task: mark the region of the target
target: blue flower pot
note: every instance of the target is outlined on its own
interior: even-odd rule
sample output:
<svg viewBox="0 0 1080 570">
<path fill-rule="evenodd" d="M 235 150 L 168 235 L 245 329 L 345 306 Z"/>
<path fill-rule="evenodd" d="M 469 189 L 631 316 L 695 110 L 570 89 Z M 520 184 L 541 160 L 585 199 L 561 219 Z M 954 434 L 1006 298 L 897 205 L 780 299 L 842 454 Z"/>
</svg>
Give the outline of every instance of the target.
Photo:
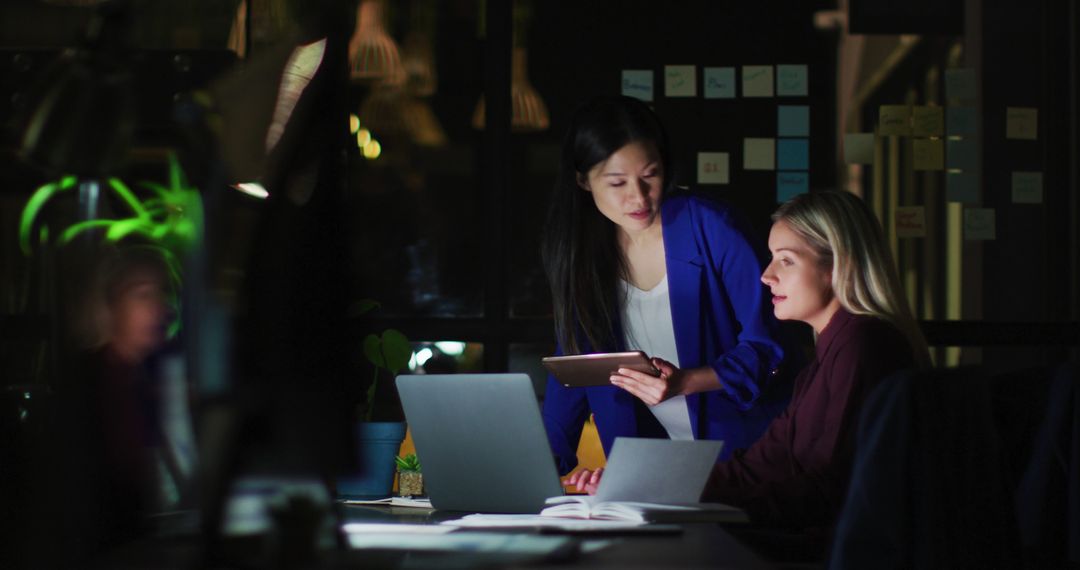
<svg viewBox="0 0 1080 570">
<path fill-rule="evenodd" d="M 361 422 L 356 424 L 355 435 L 357 450 L 357 470 L 349 476 L 339 477 L 337 483 L 338 495 L 343 498 L 362 499 L 376 499 L 391 496 L 396 465 L 394 460 L 406 435 L 406 424 L 402 422 Z"/>
</svg>

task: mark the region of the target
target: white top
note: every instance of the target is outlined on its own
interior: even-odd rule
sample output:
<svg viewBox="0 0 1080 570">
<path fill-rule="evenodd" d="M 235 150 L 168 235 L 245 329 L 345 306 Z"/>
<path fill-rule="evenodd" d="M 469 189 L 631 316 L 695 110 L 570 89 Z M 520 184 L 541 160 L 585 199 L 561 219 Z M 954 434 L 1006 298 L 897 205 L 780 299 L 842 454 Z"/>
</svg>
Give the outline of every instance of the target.
<svg viewBox="0 0 1080 570">
<path fill-rule="evenodd" d="M 623 316 L 624 339 L 628 350 L 641 350 L 651 357 L 656 356 L 679 366 L 673 325 L 667 275 L 652 290 L 644 291 L 625 281 L 625 301 Z M 649 408 L 673 440 L 693 440 L 693 433 L 685 396 L 676 396 Z"/>
</svg>

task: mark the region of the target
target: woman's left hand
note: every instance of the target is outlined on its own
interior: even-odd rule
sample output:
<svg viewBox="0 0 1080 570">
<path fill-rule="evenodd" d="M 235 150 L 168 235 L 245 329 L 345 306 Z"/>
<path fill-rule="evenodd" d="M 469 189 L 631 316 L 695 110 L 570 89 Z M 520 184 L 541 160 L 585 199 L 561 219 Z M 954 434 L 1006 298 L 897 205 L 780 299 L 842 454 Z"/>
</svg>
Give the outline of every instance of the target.
<svg viewBox="0 0 1080 570">
<path fill-rule="evenodd" d="M 683 371 L 671 363 L 655 357 L 650 360 L 660 373 L 658 377 L 626 368 L 620 368 L 610 379 L 611 383 L 631 393 L 648 405 L 652 406 L 672 397 L 682 394 L 684 375 Z"/>
</svg>

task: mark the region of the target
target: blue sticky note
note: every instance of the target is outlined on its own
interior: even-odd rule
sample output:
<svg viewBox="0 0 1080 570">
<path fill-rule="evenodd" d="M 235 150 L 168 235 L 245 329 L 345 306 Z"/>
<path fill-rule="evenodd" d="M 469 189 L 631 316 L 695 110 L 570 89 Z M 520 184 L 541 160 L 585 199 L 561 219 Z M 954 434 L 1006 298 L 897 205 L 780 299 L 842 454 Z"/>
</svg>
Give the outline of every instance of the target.
<svg viewBox="0 0 1080 570">
<path fill-rule="evenodd" d="M 978 126 L 977 123 L 978 119 L 975 107 L 946 107 L 946 135 L 976 135 Z"/>
<path fill-rule="evenodd" d="M 704 89 L 704 98 L 708 99 L 729 98 L 736 98 L 735 85 L 735 67 L 705 67 L 703 71 Z"/>
<path fill-rule="evenodd" d="M 976 170 L 978 165 L 978 159 L 977 146 L 975 140 L 971 139 L 950 139 L 946 141 L 946 168 L 951 169 Z"/>
<path fill-rule="evenodd" d="M 809 170 L 809 148 L 808 139 L 779 139 L 777 142 L 777 170 Z"/>
<path fill-rule="evenodd" d="M 793 106 L 781 105 L 778 108 L 777 122 L 778 120 L 778 136 L 785 137 L 805 137 L 809 136 L 809 107 L 802 105 Z"/>
<path fill-rule="evenodd" d="M 979 202 L 978 189 L 976 182 L 976 175 L 969 172 L 948 172 L 946 175 L 946 200 L 952 202 L 960 202 L 970 204 L 976 204 Z"/>
<path fill-rule="evenodd" d="M 653 70 L 622 70 L 622 77 L 621 94 L 627 96 L 637 98 L 643 101 L 653 101 Z"/>
<path fill-rule="evenodd" d="M 808 66 L 804 64 L 799 65 L 777 65 L 777 96 L 807 96 L 808 92 L 807 78 L 808 74 Z"/>
<path fill-rule="evenodd" d="M 800 194 L 807 193 L 809 189 L 809 176 L 808 172 L 777 172 L 777 203 L 785 202 Z"/>
</svg>

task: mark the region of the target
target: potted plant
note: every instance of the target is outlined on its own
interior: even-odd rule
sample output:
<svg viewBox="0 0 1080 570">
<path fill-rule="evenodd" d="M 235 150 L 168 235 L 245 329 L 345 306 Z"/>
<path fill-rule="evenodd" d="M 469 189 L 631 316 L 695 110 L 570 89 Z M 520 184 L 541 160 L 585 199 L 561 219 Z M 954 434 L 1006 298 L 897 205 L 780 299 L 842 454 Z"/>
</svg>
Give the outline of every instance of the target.
<svg viewBox="0 0 1080 570">
<path fill-rule="evenodd" d="M 355 498 L 382 498 L 391 495 L 395 471 L 395 460 L 405 436 L 406 426 L 399 413 L 387 414 L 388 402 L 393 399 L 393 377 L 402 370 L 406 369 L 412 354 L 412 347 L 405 335 L 394 329 L 388 329 L 379 334 L 368 334 L 363 341 L 363 355 L 374 371 L 362 402 L 358 406 L 354 435 L 357 446 L 358 473 L 338 479 L 338 495 Z M 372 300 L 363 300 L 356 304 L 350 313 L 358 317 L 378 308 L 379 304 Z"/>
<path fill-rule="evenodd" d="M 399 456 L 395 457 L 395 462 L 397 466 L 398 476 L 398 491 L 401 496 L 420 496 L 424 494 L 423 479 L 420 463 L 416 454 L 409 454 L 404 457 Z"/>
</svg>

